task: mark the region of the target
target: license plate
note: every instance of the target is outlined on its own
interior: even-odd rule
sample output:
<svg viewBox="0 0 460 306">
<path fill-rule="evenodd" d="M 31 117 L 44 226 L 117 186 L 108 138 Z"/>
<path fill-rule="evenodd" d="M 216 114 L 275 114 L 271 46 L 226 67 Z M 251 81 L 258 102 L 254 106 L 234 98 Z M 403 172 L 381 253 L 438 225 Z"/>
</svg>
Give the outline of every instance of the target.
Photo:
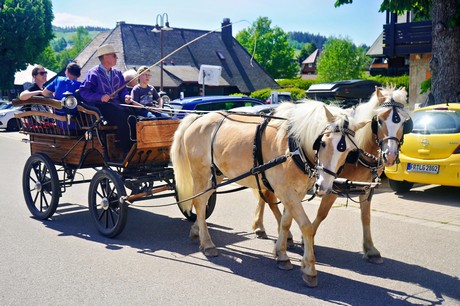
<svg viewBox="0 0 460 306">
<path fill-rule="evenodd" d="M 412 172 L 421 172 L 426 173 L 437 174 L 439 171 L 439 165 L 435 165 L 417 164 L 413 164 L 409 163 L 407 166 L 407 171 Z"/>
</svg>

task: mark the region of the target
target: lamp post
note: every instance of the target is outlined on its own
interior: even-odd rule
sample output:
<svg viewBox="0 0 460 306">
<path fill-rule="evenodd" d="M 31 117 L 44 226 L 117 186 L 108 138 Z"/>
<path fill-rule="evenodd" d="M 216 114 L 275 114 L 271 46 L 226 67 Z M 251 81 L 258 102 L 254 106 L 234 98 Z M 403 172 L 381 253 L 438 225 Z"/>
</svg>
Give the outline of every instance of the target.
<svg viewBox="0 0 460 306">
<path fill-rule="evenodd" d="M 169 22 L 167 13 L 162 13 L 164 14 L 158 14 L 156 17 L 156 24 L 152 30 L 152 32 L 156 33 L 160 33 L 160 60 L 161 58 L 160 67 L 160 96 L 163 92 L 163 40 L 163 31 L 167 31 L 172 30 L 174 29 L 169 26 Z"/>
</svg>

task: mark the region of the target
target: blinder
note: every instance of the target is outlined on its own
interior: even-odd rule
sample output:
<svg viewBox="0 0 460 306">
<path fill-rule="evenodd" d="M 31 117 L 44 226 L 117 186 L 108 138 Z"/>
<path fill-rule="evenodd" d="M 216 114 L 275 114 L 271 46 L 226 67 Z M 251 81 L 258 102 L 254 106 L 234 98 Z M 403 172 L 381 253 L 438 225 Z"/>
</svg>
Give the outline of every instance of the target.
<svg viewBox="0 0 460 306">
<path fill-rule="evenodd" d="M 404 122 L 403 129 L 403 134 L 407 134 L 411 132 L 413 128 L 413 122 L 411 118 L 409 118 Z M 378 122 L 376 117 L 372 118 L 371 126 L 372 131 L 376 136 L 378 132 Z M 396 106 L 393 106 L 393 113 L 392 120 L 394 123 L 398 123 L 402 120 L 398 113 L 396 109 Z"/>
<path fill-rule="evenodd" d="M 360 151 L 358 150 L 353 150 L 349 152 L 346 158 L 346 163 L 353 164 L 357 163 L 358 159 L 359 159 Z"/>
</svg>

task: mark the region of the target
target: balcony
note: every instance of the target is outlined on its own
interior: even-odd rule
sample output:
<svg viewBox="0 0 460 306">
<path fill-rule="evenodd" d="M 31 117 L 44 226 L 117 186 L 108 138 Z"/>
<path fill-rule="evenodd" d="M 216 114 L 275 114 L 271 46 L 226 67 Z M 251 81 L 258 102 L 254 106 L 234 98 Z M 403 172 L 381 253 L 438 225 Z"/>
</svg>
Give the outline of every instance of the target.
<svg viewBox="0 0 460 306">
<path fill-rule="evenodd" d="M 383 53 L 389 57 L 402 56 L 418 53 L 431 53 L 432 41 L 432 37 L 431 33 L 432 27 L 431 21 L 424 21 L 420 22 L 396 23 L 385 24 L 383 27 L 384 29 L 383 38 Z"/>
</svg>

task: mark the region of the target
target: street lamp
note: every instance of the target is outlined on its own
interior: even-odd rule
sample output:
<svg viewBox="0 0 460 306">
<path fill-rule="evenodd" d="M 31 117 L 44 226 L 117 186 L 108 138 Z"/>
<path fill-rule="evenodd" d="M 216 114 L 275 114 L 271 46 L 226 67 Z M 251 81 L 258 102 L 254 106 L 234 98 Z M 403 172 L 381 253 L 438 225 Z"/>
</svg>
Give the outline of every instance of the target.
<svg viewBox="0 0 460 306">
<path fill-rule="evenodd" d="M 163 92 L 163 40 L 163 31 L 167 31 L 172 30 L 174 29 L 169 26 L 169 22 L 167 13 L 162 13 L 164 14 L 158 14 L 156 17 L 156 23 L 153 29 L 152 28 L 152 32 L 156 33 L 160 33 L 160 60 L 161 58 L 160 67 L 160 96 Z"/>
</svg>

